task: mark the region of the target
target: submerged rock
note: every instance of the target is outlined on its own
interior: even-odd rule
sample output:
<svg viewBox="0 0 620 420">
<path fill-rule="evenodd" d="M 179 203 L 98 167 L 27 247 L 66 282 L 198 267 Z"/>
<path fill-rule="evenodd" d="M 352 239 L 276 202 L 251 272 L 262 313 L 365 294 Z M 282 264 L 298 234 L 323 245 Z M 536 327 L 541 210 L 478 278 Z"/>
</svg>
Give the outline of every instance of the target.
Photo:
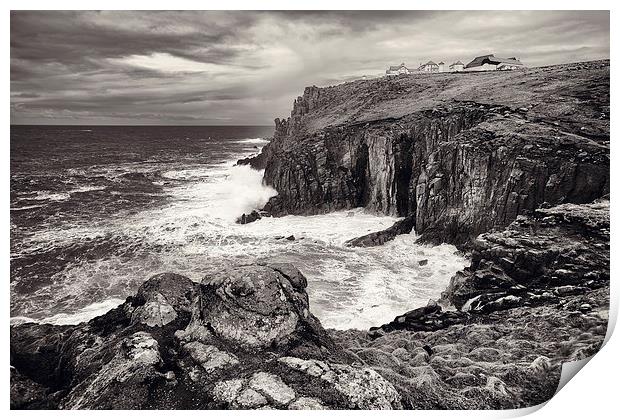
<svg viewBox="0 0 620 420">
<path fill-rule="evenodd" d="M 236 223 L 241 224 L 247 224 L 261 219 L 263 215 L 259 212 L 255 210 L 254 210 L 248 214 L 242 214 L 238 219 L 237 217 Z"/>
</svg>

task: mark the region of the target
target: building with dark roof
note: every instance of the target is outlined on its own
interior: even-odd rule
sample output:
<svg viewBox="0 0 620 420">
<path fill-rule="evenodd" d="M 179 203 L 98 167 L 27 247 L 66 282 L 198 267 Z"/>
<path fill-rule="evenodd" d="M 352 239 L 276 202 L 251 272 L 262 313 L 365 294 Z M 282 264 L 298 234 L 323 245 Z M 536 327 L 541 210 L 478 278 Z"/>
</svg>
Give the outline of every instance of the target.
<svg viewBox="0 0 620 420">
<path fill-rule="evenodd" d="M 526 68 L 516 57 L 504 58 L 497 57 L 492 54 L 477 57 L 465 66 L 465 71 L 476 71 L 499 70 L 512 70 Z"/>
</svg>

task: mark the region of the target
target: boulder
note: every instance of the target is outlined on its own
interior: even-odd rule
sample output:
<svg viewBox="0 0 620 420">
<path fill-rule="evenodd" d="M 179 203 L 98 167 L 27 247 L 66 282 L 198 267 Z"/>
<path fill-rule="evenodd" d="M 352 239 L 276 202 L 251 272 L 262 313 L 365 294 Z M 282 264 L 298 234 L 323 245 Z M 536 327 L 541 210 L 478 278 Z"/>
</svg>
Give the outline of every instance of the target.
<svg viewBox="0 0 620 420">
<path fill-rule="evenodd" d="M 224 270 L 212 276 L 205 277 L 202 282 L 202 298 L 200 304 L 200 319 L 196 321 L 203 325 L 208 325 L 213 334 L 233 345 L 248 348 L 266 348 L 285 344 L 292 341 L 304 331 L 309 329 L 312 336 L 319 337 L 326 337 L 322 327 L 310 314 L 308 308 L 308 297 L 303 286 L 306 282 L 302 274 L 291 266 L 276 265 L 280 270 L 264 265 L 249 265 Z"/>
<path fill-rule="evenodd" d="M 190 314 L 192 310 L 192 305 L 197 289 L 197 285 L 188 278 L 183 276 L 172 273 L 162 273 L 154 276 L 141 285 L 135 297 L 132 302 L 136 307 L 131 316 L 131 323 L 141 323 L 150 326 L 163 326 L 173 321 L 177 318 L 178 313 Z"/>
</svg>

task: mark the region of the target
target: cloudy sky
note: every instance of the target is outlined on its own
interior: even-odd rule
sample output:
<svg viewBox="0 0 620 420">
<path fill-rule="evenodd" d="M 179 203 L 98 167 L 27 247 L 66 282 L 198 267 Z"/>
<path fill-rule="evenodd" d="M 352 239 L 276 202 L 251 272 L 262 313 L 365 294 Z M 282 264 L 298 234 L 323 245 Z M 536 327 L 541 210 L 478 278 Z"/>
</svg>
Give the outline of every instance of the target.
<svg viewBox="0 0 620 420">
<path fill-rule="evenodd" d="M 467 63 L 477 55 L 494 53 L 498 56 L 518 56 L 528 67 L 609 57 L 609 12 L 509 12 L 433 12 L 429 11 L 353 12 L 58 12 L 17 11 L 11 13 L 11 122 L 15 124 L 108 124 L 271 125 L 274 117 L 288 115 L 294 98 L 308 85 L 329 85 L 366 75 L 383 74 L 387 65 L 404 62 L 413 68 L 429 59 L 450 63 L 457 60 Z"/>
</svg>

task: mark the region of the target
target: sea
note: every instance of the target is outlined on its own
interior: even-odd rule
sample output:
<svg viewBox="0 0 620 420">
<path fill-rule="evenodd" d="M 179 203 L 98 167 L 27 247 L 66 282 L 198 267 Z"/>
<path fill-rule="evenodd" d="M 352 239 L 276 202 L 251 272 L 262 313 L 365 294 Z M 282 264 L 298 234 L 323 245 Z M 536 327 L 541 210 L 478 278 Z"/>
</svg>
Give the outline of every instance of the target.
<svg viewBox="0 0 620 420">
<path fill-rule="evenodd" d="M 262 182 L 263 172 L 235 164 L 238 159 L 259 153 L 273 132 L 271 126 L 12 126 L 10 138 L 10 308 L 12 324 L 27 322 L 74 324 L 86 321 L 119 305 L 152 275 L 164 272 L 180 273 L 197 282 L 231 264 L 245 264 L 264 259 L 293 262 L 307 277 L 310 309 L 328 329 L 365 329 L 391 321 L 394 317 L 439 297 L 452 275 L 467 263 L 452 245 L 430 246 L 415 244 L 416 233 L 398 236 L 395 240 L 374 248 L 345 248 L 346 240 L 391 226 L 398 218 L 370 213 L 361 208 L 314 216 L 267 217 L 244 226 L 235 222 L 240 215 L 262 207 L 277 191 Z"/>
</svg>

